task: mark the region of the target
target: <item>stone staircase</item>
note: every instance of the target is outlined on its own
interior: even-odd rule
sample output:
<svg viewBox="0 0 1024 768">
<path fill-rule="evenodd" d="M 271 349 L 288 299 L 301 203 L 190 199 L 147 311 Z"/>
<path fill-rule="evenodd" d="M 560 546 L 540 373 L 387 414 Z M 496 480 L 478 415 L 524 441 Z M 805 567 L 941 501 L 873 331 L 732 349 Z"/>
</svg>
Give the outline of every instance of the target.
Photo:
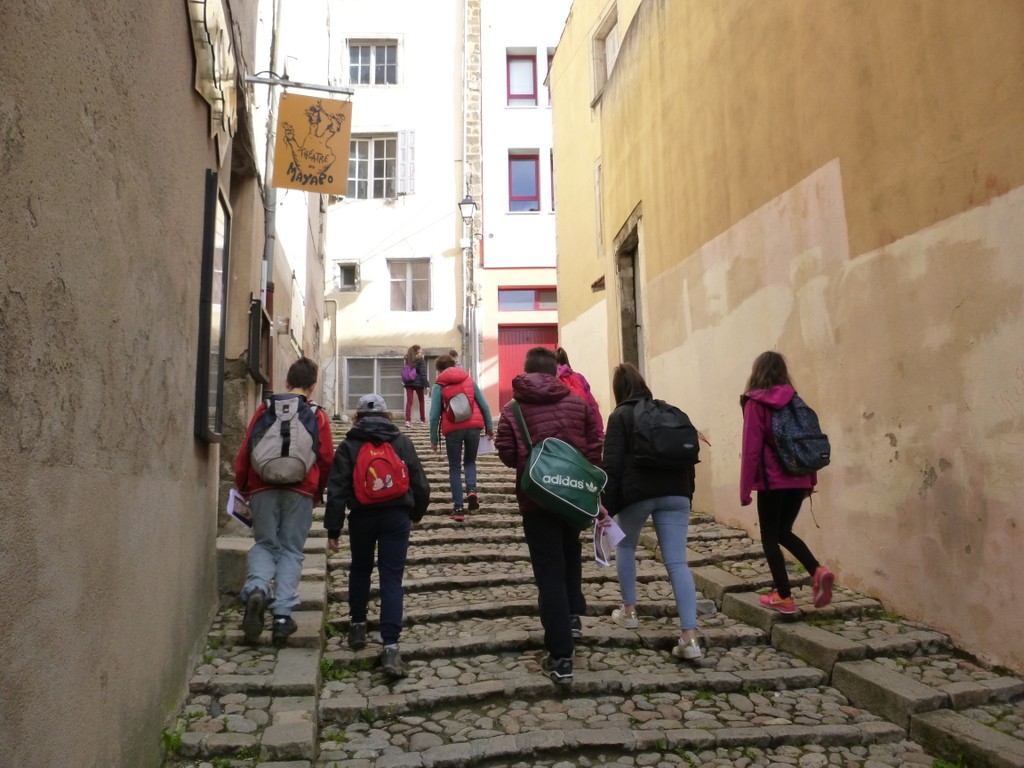
<svg viewBox="0 0 1024 768">
<path fill-rule="evenodd" d="M 298 631 L 285 649 L 241 644 L 240 608 L 226 602 L 210 630 L 208 646 L 190 682 L 188 700 L 163 739 L 173 751 L 166 768 L 244 766 L 266 768 L 424 768 L 436 766 L 796 766 L 800 768 L 908 766 L 1024 766 L 1024 681 L 974 662 L 942 634 L 887 613 L 878 601 L 837 586 L 831 606 L 805 610 L 793 620 L 759 606 L 756 596 L 771 585 L 759 543 L 698 513 L 691 520 L 688 556 L 698 590 L 698 609 L 705 654 L 697 664 L 677 661 L 668 654 L 677 636 L 674 600 L 652 534 L 638 551 L 639 631 L 624 630 L 606 618 L 620 601 L 614 568 L 597 568 L 585 546 L 584 587 L 589 606 L 575 660 L 575 683 L 564 691 L 538 672 L 543 649 L 532 576 L 514 499 L 514 474 L 490 454 L 478 459 L 479 512 L 453 523 L 445 458 L 430 451 L 425 428 L 408 429 L 427 468 L 432 490 L 431 511 L 413 531 L 405 580 L 405 620 L 401 648 L 409 677 L 391 683 L 377 668 L 379 639 L 371 600 L 369 647 L 355 653 L 347 648 L 347 551 L 328 557 L 319 518 L 308 541 Z M 224 583 L 243 577 L 247 539 L 221 543 Z M 809 578 L 793 568 L 798 606 L 811 606 Z"/>
</svg>

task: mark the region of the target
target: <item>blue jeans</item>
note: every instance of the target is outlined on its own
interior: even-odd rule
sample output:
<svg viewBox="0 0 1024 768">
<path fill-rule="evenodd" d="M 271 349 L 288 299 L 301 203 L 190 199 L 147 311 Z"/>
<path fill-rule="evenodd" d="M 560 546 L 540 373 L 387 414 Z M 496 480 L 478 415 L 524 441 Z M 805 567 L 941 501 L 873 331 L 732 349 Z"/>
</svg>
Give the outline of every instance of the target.
<svg viewBox="0 0 1024 768">
<path fill-rule="evenodd" d="M 661 552 L 672 586 L 682 630 L 696 630 L 696 599 L 694 582 L 686 561 L 686 548 L 690 510 L 690 500 L 683 496 L 668 496 L 642 500 L 629 505 L 620 511 L 614 518 L 626 536 L 616 547 L 616 565 L 623 605 L 636 605 L 636 565 L 635 552 L 641 531 L 649 517 L 653 516 L 654 524 Z"/>
<path fill-rule="evenodd" d="M 289 615 L 300 602 L 297 592 L 304 558 L 303 550 L 312 522 L 312 499 L 288 489 L 259 491 L 251 496 L 250 503 L 253 516 L 254 544 L 248 554 L 248 576 L 240 596 L 244 602 L 255 588 L 260 588 L 267 596 L 274 595 L 273 615 Z M 271 579 L 274 583 L 273 593 L 270 585 Z"/>
<path fill-rule="evenodd" d="M 349 542 L 351 558 L 349 573 L 349 615 L 353 623 L 366 622 L 370 590 L 371 576 L 375 563 L 375 550 L 380 587 L 380 627 L 383 645 L 398 644 L 403 620 L 403 579 L 407 556 L 411 523 L 408 509 L 400 506 L 352 511 L 349 516 Z"/>
<path fill-rule="evenodd" d="M 463 446 L 464 446 L 465 480 L 465 492 L 472 492 L 476 491 L 476 462 L 480 439 L 480 428 L 467 428 L 454 430 L 445 435 L 445 443 L 449 472 L 449 477 L 454 508 L 462 509 L 464 498 L 462 480 Z"/>
</svg>

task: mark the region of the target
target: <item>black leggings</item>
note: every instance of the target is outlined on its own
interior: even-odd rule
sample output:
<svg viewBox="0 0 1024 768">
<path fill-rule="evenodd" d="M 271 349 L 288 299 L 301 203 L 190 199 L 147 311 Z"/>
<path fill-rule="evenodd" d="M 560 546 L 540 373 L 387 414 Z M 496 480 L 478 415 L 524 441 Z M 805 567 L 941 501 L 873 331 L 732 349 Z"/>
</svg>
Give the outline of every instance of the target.
<svg viewBox="0 0 1024 768">
<path fill-rule="evenodd" d="M 792 530 L 804 498 L 807 494 L 807 489 L 780 489 L 757 491 L 757 509 L 763 549 L 775 587 L 780 597 L 785 598 L 791 596 L 791 589 L 784 557 L 780 547 L 785 547 L 813 576 L 819 564 L 807 546 Z"/>
</svg>

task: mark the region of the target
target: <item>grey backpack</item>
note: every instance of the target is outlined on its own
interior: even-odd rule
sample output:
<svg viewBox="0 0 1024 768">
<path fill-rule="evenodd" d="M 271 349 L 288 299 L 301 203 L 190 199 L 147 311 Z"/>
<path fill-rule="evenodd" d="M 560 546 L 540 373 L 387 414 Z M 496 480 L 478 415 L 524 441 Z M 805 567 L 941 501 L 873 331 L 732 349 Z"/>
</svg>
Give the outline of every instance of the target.
<svg viewBox="0 0 1024 768">
<path fill-rule="evenodd" d="M 302 482 L 308 474 L 315 462 L 318 442 L 317 406 L 296 395 L 276 395 L 265 401 L 265 410 L 252 429 L 249 443 L 250 461 L 256 473 L 264 482 L 275 485 L 290 485 Z"/>
<path fill-rule="evenodd" d="M 465 392 L 459 392 L 448 400 L 447 406 L 450 418 L 453 422 L 457 423 L 469 420 L 473 413 L 472 404 Z"/>
</svg>

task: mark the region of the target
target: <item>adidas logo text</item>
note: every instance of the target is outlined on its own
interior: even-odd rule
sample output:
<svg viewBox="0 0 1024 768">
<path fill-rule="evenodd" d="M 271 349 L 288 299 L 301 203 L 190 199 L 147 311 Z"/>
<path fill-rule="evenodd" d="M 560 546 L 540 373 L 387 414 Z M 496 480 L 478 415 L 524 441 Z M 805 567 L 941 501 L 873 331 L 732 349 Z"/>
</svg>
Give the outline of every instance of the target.
<svg viewBox="0 0 1024 768">
<path fill-rule="evenodd" d="M 572 478 L 566 475 L 544 475 L 542 479 L 544 483 L 552 485 L 558 485 L 581 489 L 585 487 L 583 482 Z"/>
</svg>

